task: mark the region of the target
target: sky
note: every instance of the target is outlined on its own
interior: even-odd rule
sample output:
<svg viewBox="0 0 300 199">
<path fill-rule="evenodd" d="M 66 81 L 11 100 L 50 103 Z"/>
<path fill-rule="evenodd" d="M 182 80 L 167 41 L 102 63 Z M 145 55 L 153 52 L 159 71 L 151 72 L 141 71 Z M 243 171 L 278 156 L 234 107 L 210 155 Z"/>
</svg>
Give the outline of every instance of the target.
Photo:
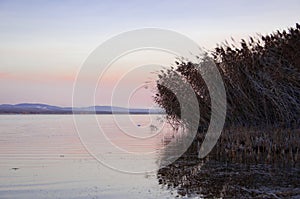
<svg viewBox="0 0 300 199">
<path fill-rule="evenodd" d="M 50 0 L 22 0 L 18 1 L 10 0 L 5 1 L 0 0 L 0 104 L 6 103 L 13 104 L 27 102 L 44 103 L 62 106 L 71 106 L 73 87 L 78 72 L 88 57 L 99 45 L 117 34 L 136 29 L 151 27 L 173 30 L 190 38 L 206 49 L 210 50 L 220 43 L 233 37 L 237 40 L 254 36 L 258 33 L 266 34 L 278 29 L 282 30 L 295 25 L 300 20 L 300 0 L 280 1 L 274 0 L 266 1 L 262 0 L 246 1 L 192 1 L 156 0 L 148 1 L 128 1 L 106 0 L 98 1 L 74 0 L 70 1 Z M 156 66 L 141 69 L 129 75 L 127 70 L 134 66 L 151 64 L 151 60 L 155 64 L 167 65 L 173 62 L 173 57 L 165 53 L 147 51 L 130 55 L 115 62 L 111 69 L 98 85 L 92 85 L 87 74 L 85 86 L 95 88 L 95 101 L 97 105 L 111 105 L 112 96 L 121 96 L 130 88 L 134 88 L 128 100 L 118 97 L 113 100 L 115 105 L 137 107 L 148 107 L 153 105 L 151 98 L 151 89 L 146 89 L 143 83 L 154 79 L 153 70 L 158 70 Z M 89 100 L 82 100 L 79 105 L 86 106 L 91 105 Z M 124 75 L 128 77 L 121 81 Z M 114 92 L 116 85 L 118 89 Z"/>
</svg>

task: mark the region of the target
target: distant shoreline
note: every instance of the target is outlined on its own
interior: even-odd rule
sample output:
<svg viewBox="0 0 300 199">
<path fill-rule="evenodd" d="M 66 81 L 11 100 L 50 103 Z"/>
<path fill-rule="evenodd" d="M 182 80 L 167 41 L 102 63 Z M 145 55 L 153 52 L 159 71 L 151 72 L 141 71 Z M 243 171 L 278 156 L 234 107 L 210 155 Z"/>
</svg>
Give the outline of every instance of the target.
<svg viewBox="0 0 300 199">
<path fill-rule="evenodd" d="M 163 115 L 166 113 L 0 113 L 0 115 Z"/>
<path fill-rule="evenodd" d="M 112 106 L 99 106 L 77 107 L 62 107 L 49 105 L 45 104 L 31 103 L 23 103 L 21 104 L 17 104 L 13 105 L 9 104 L 4 104 L 0 105 L 0 115 L 22 114 L 25 115 L 32 114 L 30 115 L 53 114 L 62 115 L 85 114 L 145 114 L 165 114 L 163 110 L 161 109 L 136 108 L 128 108 Z"/>
</svg>

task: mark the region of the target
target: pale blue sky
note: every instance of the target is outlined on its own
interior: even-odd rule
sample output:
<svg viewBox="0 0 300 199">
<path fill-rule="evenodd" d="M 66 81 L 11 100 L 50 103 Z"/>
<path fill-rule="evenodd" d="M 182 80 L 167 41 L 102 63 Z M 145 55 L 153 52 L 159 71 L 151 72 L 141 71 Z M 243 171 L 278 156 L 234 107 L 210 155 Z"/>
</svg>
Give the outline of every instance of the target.
<svg viewBox="0 0 300 199">
<path fill-rule="evenodd" d="M 36 1 L 24 0 L 17 1 L 9 0 L 5 1 L 1 0 L 0 5 L 0 88 L 1 93 L 0 103 L 38 102 L 62 105 L 71 105 L 73 80 L 76 72 L 92 50 L 104 41 L 112 36 L 128 30 L 147 27 L 156 27 L 170 29 L 182 33 L 199 43 L 199 45 L 211 50 L 217 44 L 232 36 L 238 39 L 259 33 L 269 33 L 277 29 L 283 29 L 293 25 L 300 20 L 300 1 L 203 1 L 173 1 L 169 0 L 153 1 L 62 1 L 56 0 L 50 1 Z M 98 104 L 107 104 L 109 99 L 104 99 Z"/>
</svg>

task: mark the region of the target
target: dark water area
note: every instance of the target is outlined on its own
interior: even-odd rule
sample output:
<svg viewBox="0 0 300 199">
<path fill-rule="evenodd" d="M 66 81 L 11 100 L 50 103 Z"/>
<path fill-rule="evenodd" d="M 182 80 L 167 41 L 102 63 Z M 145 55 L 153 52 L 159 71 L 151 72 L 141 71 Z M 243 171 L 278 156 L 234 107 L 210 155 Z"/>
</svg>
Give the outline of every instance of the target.
<svg viewBox="0 0 300 199">
<path fill-rule="evenodd" d="M 223 131 L 215 146 L 205 159 L 198 159 L 198 150 L 205 137 L 204 133 L 198 133 L 193 143 L 185 153 L 181 157 L 171 164 L 164 168 L 161 168 L 158 172 L 158 183 L 172 190 L 176 190 L 178 195 L 186 197 L 217 198 L 300 198 L 300 163 L 299 159 L 300 137 L 300 131 L 297 129 L 265 129 L 232 128 Z M 167 152 L 169 147 L 166 147 Z"/>
<path fill-rule="evenodd" d="M 181 158 L 167 167 L 163 168 L 158 171 L 158 182 L 172 190 L 176 190 L 180 196 L 190 197 L 217 198 L 300 198 L 300 167 L 276 167 L 266 164 L 252 164 L 226 163 L 212 160 L 202 161 L 201 160 L 197 161 L 195 156 L 194 158 Z"/>
</svg>

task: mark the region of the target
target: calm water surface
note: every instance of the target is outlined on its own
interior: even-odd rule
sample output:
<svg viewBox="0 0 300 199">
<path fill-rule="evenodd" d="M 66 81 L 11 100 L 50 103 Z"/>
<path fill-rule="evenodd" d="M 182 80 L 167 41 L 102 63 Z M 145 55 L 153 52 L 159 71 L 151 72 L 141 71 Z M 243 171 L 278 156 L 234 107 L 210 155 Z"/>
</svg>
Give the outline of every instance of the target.
<svg viewBox="0 0 300 199">
<path fill-rule="evenodd" d="M 156 127 L 150 126 L 151 122 L 148 115 L 140 115 L 130 116 L 134 125 L 121 124 L 122 128 L 117 125 L 112 115 L 80 115 L 80 124 L 85 126 L 84 132 L 80 131 L 80 134 L 84 133 L 83 138 L 93 137 L 95 133 L 91 123 L 95 117 L 113 144 L 124 150 L 118 153 L 112 147 L 107 144 L 107 140 L 101 140 L 93 139 L 97 144 L 99 154 L 94 154 L 98 157 L 103 157 L 104 162 L 108 156 L 108 164 L 114 163 L 117 165 L 111 165 L 116 169 L 112 169 L 102 164 L 89 154 L 81 142 L 75 127 L 72 115 L 1 115 L 0 121 L 0 198 L 174 198 L 172 191 L 166 189 L 157 183 L 156 171 L 137 174 L 132 174 L 118 171 L 118 166 L 127 165 L 135 161 L 138 166 L 143 165 L 148 168 L 158 167 L 159 151 L 162 148 L 163 138 L 162 134 L 156 134 Z M 139 154 L 145 153 L 144 159 L 135 160 L 133 156 L 128 156 L 124 155 L 126 151 Z M 140 136 L 147 139 L 140 142 L 131 142 L 132 136 Z M 141 134 L 137 135 L 136 127 L 141 128 Z M 166 132 L 170 130 L 167 126 L 162 131 Z M 118 116 L 122 124 L 122 117 L 129 117 L 127 116 Z M 131 133 L 131 135 L 124 134 L 124 132 Z"/>
</svg>

